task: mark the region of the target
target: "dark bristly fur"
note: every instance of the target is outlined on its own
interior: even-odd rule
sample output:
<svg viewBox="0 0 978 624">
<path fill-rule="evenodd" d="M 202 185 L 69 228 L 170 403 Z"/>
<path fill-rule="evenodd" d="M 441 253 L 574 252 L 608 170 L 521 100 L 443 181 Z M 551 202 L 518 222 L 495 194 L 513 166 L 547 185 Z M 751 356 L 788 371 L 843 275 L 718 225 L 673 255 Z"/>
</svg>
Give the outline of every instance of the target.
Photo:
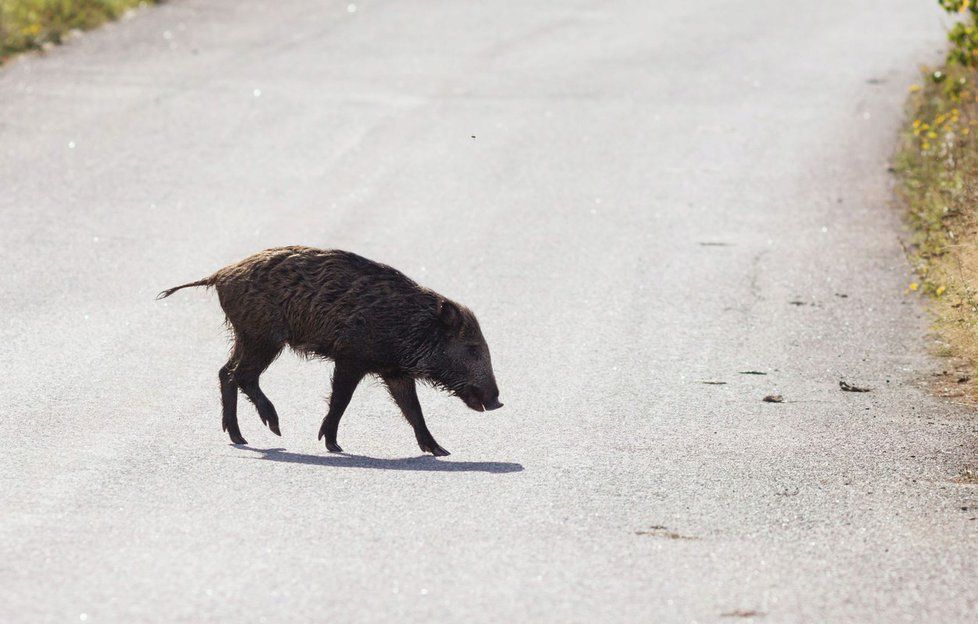
<svg viewBox="0 0 978 624">
<path fill-rule="evenodd" d="M 415 283 L 397 270 L 349 252 L 294 246 L 266 250 L 222 269 L 207 278 L 165 290 L 156 297 L 162 299 L 183 288 L 201 286 L 214 287 L 235 338 L 230 358 L 219 373 L 223 410 L 223 427 L 235 444 L 246 444 L 238 425 L 236 409 L 238 388 L 254 403 L 260 417 L 273 433 L 280 435 L 277 411 L 258 385 L 260 376 L 286 345 L 299 353 L 329 358 L 335 363 L 329 409 L 318 434 L 331 452 L 342 452 L 336 440 L 338 424 L 360 380 L 368 374 L 380 376 L 415 433 L 420 448 L 435 455 L 447 455 L 428 431 L 416 393 L 415 380 L 425 381 L 451 392 L 477 411 L 501 407 L 488 348 L 474 314 L 469 309 Z"/>
</svg>

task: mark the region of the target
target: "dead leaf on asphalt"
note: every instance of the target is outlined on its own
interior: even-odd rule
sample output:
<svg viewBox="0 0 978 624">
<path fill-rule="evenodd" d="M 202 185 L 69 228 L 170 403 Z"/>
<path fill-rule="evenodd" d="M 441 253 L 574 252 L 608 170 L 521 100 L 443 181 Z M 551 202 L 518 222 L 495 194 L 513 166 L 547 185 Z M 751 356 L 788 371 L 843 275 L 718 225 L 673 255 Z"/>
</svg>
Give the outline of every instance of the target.
<svg viewBox="0 0 978 624">
<path fill-rule="evenodd" d="M 848 383 L 840 379 L 839 384 L 841 390 L 847 392 L 855 392 L 859 393 L 870 392 L 872 389 L 868 388 L 859 387 Z"/>
<path fill-rule="evenodd" d="M 721 613 L 721 617 L 751 618 L 758 617 L 762 617 L 766 615 L 766 613 L 755 610 L 751 610 L 737 609 L 737 610 Z"/>
<path fill-rule="evenodd" d="M 694 541 L 700 539 L 697 537 L 684 535 L 677 532 L 668 530 L 664 525 L 653 525 L 647 530 L 634 531 L 636 535 L 658 537 L 675 540 L 689 540 Z"/>
<path fill-rule="evenodd" d="M 763 398 L 763 402 L 774 403 L 783 403 L 784 399 L 782 395 L 768 395 Z"/>
</svg>

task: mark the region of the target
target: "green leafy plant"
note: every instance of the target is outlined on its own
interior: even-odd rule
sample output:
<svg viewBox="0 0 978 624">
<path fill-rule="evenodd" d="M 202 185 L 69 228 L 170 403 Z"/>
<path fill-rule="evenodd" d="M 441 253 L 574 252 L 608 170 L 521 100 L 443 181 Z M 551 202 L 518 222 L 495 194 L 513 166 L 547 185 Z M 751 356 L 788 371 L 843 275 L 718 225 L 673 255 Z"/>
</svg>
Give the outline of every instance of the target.
<svg viewBox="0 0 978 624">
<path fill-rule="evenodd" d="M 978 66 L 978 6 L 970 0 L 938 0 L 939 4 L 946 12 L 963 16 L 961 20 L 957 21 L 948 33 L 949 40 L 952 44 L 948 54 L 948 62 L 970 67 Z"/>
</svg>

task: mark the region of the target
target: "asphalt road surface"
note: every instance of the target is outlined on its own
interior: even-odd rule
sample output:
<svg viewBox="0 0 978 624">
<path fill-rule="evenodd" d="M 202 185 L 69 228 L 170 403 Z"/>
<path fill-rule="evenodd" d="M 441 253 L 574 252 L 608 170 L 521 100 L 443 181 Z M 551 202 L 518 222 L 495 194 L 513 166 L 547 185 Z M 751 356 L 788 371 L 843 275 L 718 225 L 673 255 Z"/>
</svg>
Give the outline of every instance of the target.
<svg viewBox="0 0 978 624">
<path fill-rule="evenodd" d="M 952 480 L 976 460 L 974 415 L 925 389 L 933 367 L 922 304 L 911 294 L 887 165 L 918 63 L 938 60 L 944 35 L 938 6 L 919 0 L 852 2 L 462 2 L 177 0 L 0 68 L 0 429 L 0 622 L 431 622 L 721 622 L 753 617 L 768 622 L 974 622 L 978 611 L 978 490 Z M 339 431 L 346 455 L 329 455 L 317 440 L 332 365 L 284 354 L 262 379 L 281 416 L 282 438 L 269 433 L 246 402 L 240 416 L 249 447 L 232 447 L 220 426 L 217 372 L 228 354 L 222 314 L 212 291 L 185 291 L 157 303 L 158 290 L 204 276 L 259 249 L 285 244 L 345 248 L 390 264 L 477 311 L 491 348 L 505 409 L 482 415 L 428 388 L 421 396 L 431 429 L 451 457 L 420 457 L 411 431 L 377 382 L 362 384 Z M 842 379 L 874 389 L 863 394 L 839 391 Z"/>
</svg>

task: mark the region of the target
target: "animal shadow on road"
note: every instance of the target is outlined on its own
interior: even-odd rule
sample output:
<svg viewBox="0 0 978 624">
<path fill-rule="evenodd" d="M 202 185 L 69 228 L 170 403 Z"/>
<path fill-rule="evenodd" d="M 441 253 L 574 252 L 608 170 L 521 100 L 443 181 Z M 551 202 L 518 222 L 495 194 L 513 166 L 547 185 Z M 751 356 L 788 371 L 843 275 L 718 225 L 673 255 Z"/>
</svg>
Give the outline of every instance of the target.
<svg viewBox="0 0 978 624">
<path fill-rule="evenodd" d="M 365 456 L 346 454 L 314 455 L 289 452 L 283 448 L 260 449 L 244 445 L 231 445 L 238 448 L 260 453 L 261 457 L 250 457 L 253 459 L 341 468 L 362 468 L 373 469 L 441 472 L 482 472 L 498 474 L 524 471 L 522 464 L 507 462 L 474 462 L 443 460 L 427 455 L 394 459 L 384 459 Z"/>
</svg>

